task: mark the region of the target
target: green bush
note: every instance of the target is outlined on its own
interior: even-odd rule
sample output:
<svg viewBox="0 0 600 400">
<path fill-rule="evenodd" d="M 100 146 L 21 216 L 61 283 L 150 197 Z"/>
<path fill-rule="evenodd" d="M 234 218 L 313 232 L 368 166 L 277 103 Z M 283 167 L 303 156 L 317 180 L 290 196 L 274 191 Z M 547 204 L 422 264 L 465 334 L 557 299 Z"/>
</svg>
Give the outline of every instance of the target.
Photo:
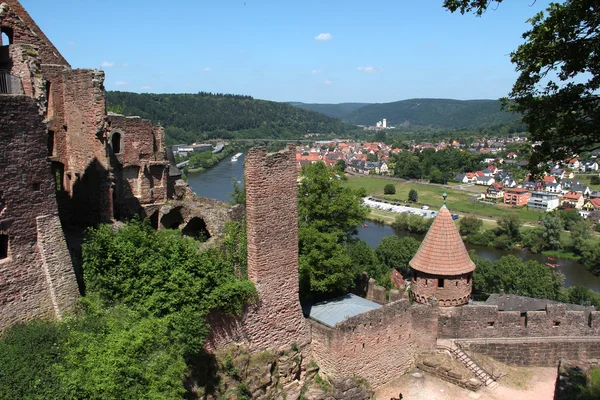
<svg viewBox="0 0 600 400">
<path fill-rule="evenodd" d="M 388 195 L 392 195 L 396 193 L 396 190 L 395 185 L 391 184 L 386 184 L 384 187 L 384 194 Z"/>
</svg>

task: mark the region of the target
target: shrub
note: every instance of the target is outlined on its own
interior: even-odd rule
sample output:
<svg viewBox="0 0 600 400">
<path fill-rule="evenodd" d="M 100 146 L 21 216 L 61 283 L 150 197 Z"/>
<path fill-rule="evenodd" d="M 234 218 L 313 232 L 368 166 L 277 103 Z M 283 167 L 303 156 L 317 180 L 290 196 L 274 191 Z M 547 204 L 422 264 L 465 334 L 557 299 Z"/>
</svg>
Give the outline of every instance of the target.
<svg viewBox="0 0 600 400">
<path fill-rule="evenodd" d="M 395 185 L 391 184 L 386 184 L 384 187 L 384 194 L 392 195 L 396 193 L 396 190 Z"/>
</svg>

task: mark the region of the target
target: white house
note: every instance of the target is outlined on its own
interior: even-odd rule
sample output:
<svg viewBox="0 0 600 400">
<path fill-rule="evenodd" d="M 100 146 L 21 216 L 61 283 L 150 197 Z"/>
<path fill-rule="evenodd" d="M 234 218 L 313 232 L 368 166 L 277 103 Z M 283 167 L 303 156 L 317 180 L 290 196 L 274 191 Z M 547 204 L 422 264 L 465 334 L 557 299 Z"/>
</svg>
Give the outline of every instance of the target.
<svg viewBox="0 0 600 400">
<path fill-rule="evenodd" d="M 464 174 L 457 174 L 455 178 L 456 181 L 463 183 L 469 183 L 470 181 L 470 179 Z"/>
<path fill-rule="evenodd" d="M 382 174 L 387 175 L 389 173 L 389 169 L 388 165 L 384 162 L 383 161 L 379 169 L 379 173 Z"/>
<path fill-rule="evenodd" d="M 560 206 L 560 200 L 558 194 L 550 193 L 538 192 L 534 192 L 529 199 L 527 204 L 529 209 L 533 209 L 547 212 L 552 211 L 556 209 Z"/>
<path fill-rule="evenodd" d="M 483 185 L 488 186 L 495 182 L 495 181 L 494 177 L 490 176 L 481 176 L 477 178 L 476 184 L 479 185 Z"/>
<path fill-rule="evenodd" d="M 505 187 L 510 187 L 512 188 L 517 186 L 517 182 L 512 178 L 510 176 L 505 178 L 502 181 L 502 186 Z"/>
<path fill-rule="evenodd" d="M 545 188 L 545 192 L 546 191 L 550 193 L 555 193 L 559 194 L 562 193 L 562 185 L 559 183 L 547 183 Z"/>
<path fill-rule="evenodd" d="M 580 170 L 583 172 L 593 172 L 598 171 L 599 167 L 597 162 L 595 161 L 584 161 L 580 163 Z"/>
</svg>

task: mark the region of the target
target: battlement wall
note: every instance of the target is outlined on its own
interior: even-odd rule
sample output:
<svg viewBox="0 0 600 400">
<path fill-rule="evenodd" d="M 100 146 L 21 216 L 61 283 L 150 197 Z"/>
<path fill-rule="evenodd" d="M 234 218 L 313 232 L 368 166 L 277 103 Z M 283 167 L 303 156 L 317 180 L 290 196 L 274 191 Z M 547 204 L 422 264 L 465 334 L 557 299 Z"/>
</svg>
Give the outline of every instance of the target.
<svg viewBox="0 0 600 400">
<path fill-rule="evenodd" d="M 394 377 L 403 374 L 414 366 L 417 352 L 435 349 L 437 314 L 436 308 L 428 305 L 411 304 L 406 298 L 352 317 L 331 328 L 311 320 L 312 340 L 311 345 L 312 355 L 323 373 L 332 377 L 359 376 L 366 378 L 374 387 L 385 383 Z"/>
<path fill-rule="evenodd" d="M 509 311 L 499 311 L 497 306 L 481 305 L 459 307 L 441 311 L 439 318 L 438 329 L 440 338 L 460 339 L 467 338 L 509 338 L 520 337 L 593 336 L 600 336 L 600 312 L 591 310 L 581 311 L 567 311 L 564 304 L 548 304 L 546 311 L 531 311 L 527 312 Z"/>
</svg>

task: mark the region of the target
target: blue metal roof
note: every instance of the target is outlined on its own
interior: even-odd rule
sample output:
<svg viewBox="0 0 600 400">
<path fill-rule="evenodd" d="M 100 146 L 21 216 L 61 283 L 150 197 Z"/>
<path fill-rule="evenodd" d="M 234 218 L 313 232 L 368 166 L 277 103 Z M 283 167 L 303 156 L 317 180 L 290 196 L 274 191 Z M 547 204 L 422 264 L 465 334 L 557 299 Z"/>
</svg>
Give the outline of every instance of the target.
<svg viewBox="0 0 600 400">
<path fill-rule="evenodd" d="M 345 320 L 353 316 L 381 307 L 381 305 L 352 294 L 347 294 L 347 295 L 313 305 L 310 310 L 309 317 L 321 323 L 330 327 L 334 327 L 337 323 Z"/>
</svg>

